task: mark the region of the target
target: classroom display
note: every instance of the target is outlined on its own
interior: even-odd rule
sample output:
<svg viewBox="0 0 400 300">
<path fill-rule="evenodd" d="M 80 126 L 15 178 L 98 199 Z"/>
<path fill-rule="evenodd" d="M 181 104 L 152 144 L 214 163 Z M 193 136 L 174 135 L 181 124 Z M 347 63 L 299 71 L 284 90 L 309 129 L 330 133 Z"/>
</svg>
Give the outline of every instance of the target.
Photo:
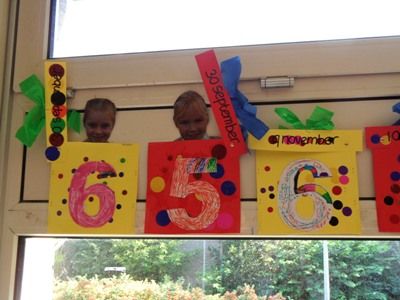
<svg viewBox="0 0 400 300">
<path fill-rule="evenodd" d="M 239 160 L 231 153 L 221 139 L 211 139 L 209 140 L 197 140 L 153 143 L 149 143 L 148 152 L 148 179 L 146 203 L 145 233 L 240 233 L 240 187 Z"/>
<path fill-rule="evenodd" d="M 249 148 L 256 150 L 257 195 L 258 211 L 258 234 L 291 234 L 295 235 L 308 234 L 359 234 L 361 231 L 357 176 L 356 151 L 360 151 L 362 147 L 362 135 L 360 131 L 271 129 L 263 139 L 259 140 L 249 136 Z"/>
<path fill-rule="evenodd" d="M 368 127 L 365 129 L 366 135 L 366 141 L 367 147 L 371 150 L 372 154 L 374 178 L 376 201 L 376 208 L 379 231 L 386 232 L 400 232 L 400 207 L 399 199 L 400 187 L 399 183 L 400 177 L 400 158 L 399 154 L 400 144 L 400 126 L 382 126 L 380 127 Z"/>
<path fill-rule="evenodd" d="M 138 166 L 138 145 L 132 145 L 105 143 L 68 142 L 66 120 L 67 116 L 66 93 L 66 64 L 59 62 L 46 62 L 45 67 L 46 123 L 46 137 L 47 147 L 45 151 L 45 156 L 51 163 L 48 220 L 48 233 L 118 234 L 135 232 L 135 224 Z"/>
</svg>

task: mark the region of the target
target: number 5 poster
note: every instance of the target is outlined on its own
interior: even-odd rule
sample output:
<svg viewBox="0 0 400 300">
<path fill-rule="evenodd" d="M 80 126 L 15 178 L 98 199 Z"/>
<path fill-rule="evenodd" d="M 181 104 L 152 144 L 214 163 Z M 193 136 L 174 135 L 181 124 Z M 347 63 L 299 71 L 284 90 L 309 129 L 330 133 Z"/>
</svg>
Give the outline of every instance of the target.
<svg viewBox="0 0 400 300">
<path fill-rule="evenodd" d="M 260 140 L 250 137 L 249 146 L 256 151 L 257 194 L 258 208 L 258 234 L 360 234 L 361 230 L 359 206 L 358 185 L 356 162 L 356 151 L 362 150 L 362 140 L 361 131 L 319 130 L 270 130 L 266 136 Z"/>
<path fill-rule="evenodd" d="M 222 140 L 216 139 L 200 140 L 168 142 L 149 143 L 148 150 L 148 177 L 146 207 L 145 228 L 145 233 L 163 233 L 167 234 L 180 233 L 240 233 L 240 192 L 239 169 L 239 159 L 228 151 Z"/>
</svg>

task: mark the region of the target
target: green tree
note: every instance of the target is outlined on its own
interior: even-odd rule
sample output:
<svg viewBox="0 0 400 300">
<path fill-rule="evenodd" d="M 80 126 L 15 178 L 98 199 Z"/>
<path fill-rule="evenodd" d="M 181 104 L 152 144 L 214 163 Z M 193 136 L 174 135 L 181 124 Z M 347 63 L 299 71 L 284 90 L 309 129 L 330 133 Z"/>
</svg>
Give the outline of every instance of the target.
<svg viewBox="0 0 400 300">
<path fill-rule="evenodd" d="M 104 271 L 105 267 L 126 267 L 126 273 L 136 280 L 142 280 L 147 279 L 159 282 L 163 280 L 165 275 L 174 280 L 178 279 L 184 267 L 194 255 L 194 251 L 181 251 L 182 241 L 178 240 L 134 239 L 120 239 L 116 240 L 110 239 L 72 239 L 66 241 L 56 252 L 55 276 L 62 279 L 78 276 L 85 276 L 89 278 L 97 277 L 102 278 L 107 277 L 111 275 Z"/>
<path fill-rule="evenodd" d="M 220 246 L 211 249 L 214 265 L 206 276 L 208 292 L 216 292 L 223 293 L 228 290 L 234 290 L 246 284 L 254 286 L 258 295 L 269 295 L 280 292 L 288 299 L 322 299 L 324 290 L 323 281 L 323 263 L 322 242 L 317 240 L 230 240 L 222 241 Z M 400 299 L 400 287 L 398 280 L 400 273 L 400 242 L 394 241 L 335 240 L 337 241 L 329 241 L 330 287 L 332 299 Z"/>
</svg>

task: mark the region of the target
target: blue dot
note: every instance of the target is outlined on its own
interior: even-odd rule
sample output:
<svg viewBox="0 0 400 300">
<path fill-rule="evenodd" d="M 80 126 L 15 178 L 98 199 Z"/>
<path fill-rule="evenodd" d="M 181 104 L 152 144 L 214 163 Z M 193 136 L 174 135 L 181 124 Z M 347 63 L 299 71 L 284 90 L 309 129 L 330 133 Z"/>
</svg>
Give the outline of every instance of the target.
<svg viewBox="0 0 400 300">
<path fill-rule="evenodd" d="M 168 214 L 166 210 L 162 210 L 157 213 L 156 220 L 157 224 L 161 226 L 165 226 L 169 224 L 171 222 Z"/>
<path fill-rule="evenodd" d="M 221 164 L 217 164 L 217 171 L 209 174 L 213 178 L 220 178 L 224 176 L 224 168 Z"/>
<path fill-rule="evenodd" d="M 376 134 L 375 134 L 371 136 L 371 142 L 374 144 L 379 144 L 380 142 L 380 135 Z"/>
<path fill-rule="evenodd" d="M 54 161 L 58 159 L 60 155 L 60 153 L 57 147 L 53 146 L 51 146 L 46 149 L 45 154 L 46 158 L 51 161 Z"/>
<path fill-rule="evenodd" d="M 390 176 L 393 181 L 398 181 L 400 178 L 400 173 L 396 171 L 393 171 Z"/>
<path fill-rule="evenodd" d="M 229 196 L 235 193 L 236 189 L 236 187 L 234 183 L 230 181 L 226 181 L 222 183 L 221 188 L 222 193 L 228 196 Z"/>
</svg>

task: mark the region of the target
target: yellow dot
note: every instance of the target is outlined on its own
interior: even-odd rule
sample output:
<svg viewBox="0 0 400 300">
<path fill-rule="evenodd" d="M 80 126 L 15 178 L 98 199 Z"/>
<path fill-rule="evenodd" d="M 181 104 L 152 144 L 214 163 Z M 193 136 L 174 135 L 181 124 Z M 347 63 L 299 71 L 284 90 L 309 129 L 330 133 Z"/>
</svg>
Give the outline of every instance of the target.
<svg viewBox="0 0 400 300">
<path fill-rule="evenodd" d="M 201 194 L 197 194 L 195 193 L 194 195 L 196 199 L 196 200 L 201 201 L 203 201 L 203 196 Z"/>
<path fill-rule="evenodd" d="M 150 183 L 150 187 L 152 191 L 158 193 L 163 191 L 165 187 L 165 182 L 163 178 L 158 176 L 153 178 Z"/>
<path fill-rule="evenodd" d="M 384 137 L 383 135 L 380 139 L 380 141 L 383 145 L 387 145 L 390 144 L 390 141 L 388 136 L 386 134 Z"/>
</svg>

